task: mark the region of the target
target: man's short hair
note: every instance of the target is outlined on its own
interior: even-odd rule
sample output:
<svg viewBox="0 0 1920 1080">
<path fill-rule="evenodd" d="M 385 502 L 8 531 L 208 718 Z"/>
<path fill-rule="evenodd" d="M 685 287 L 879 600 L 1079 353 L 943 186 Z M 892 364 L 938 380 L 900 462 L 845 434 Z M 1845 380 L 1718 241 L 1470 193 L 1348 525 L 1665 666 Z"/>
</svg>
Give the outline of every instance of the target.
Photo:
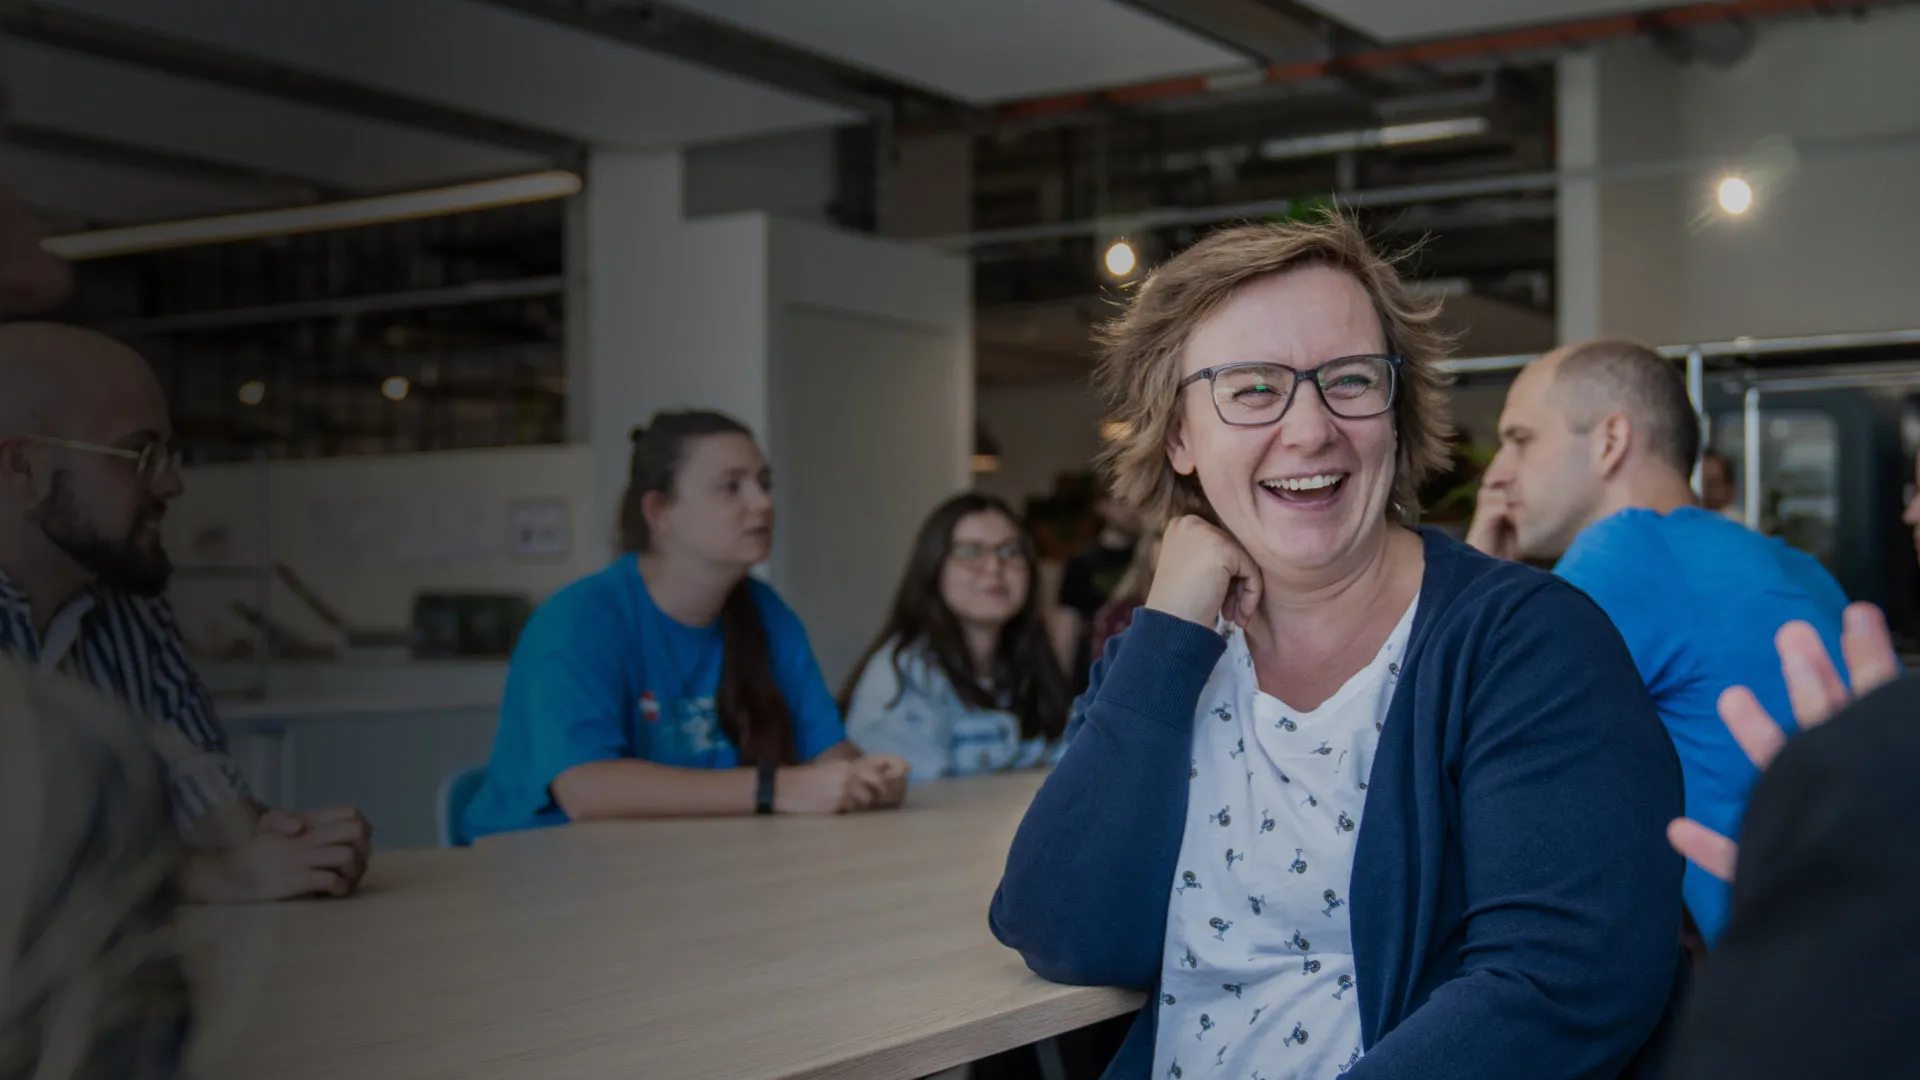
<svg viewBox="0 0 1920 1080">
<path fill-rule="evenodd" d="M 1700 425 L 1678 367 L 1651 348 L 1636 342 L 1614 339 L 1600 339 L 1567 346 L 1560 354 L 1554 385 L 1576 430 L 1589 431 L 1611 412 L 1625 413 L 1650 454 L 1683 475 L 1690 475 L 1700 450 Z"/>
</svg>

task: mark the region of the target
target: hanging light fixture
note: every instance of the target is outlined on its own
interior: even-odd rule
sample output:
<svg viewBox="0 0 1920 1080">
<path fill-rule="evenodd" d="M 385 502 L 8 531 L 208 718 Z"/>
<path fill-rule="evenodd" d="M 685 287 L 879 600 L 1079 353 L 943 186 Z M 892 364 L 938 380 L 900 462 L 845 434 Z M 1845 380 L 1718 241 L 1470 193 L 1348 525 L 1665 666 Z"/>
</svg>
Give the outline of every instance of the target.
<svg viewBox="0 0 1920 1080">
<path fill-rule="evenodd" d="M 972 471 L 976 474 L 990 474 L 999 471 L 1000 466 L 999 447 L 987 432 L 983 424 L 977 424 L 972 459 Z"/>
<path fill-rule="evenodd" d="M 1744 214 L 1751 208 L 1754 198 L 1754 193 L 1749 183 L 1739 176 L 1727 176 L 1720 181 L 1717 190 L 1717 201 L 1722 210 L 1730 216 L 1739 216 Z"/>
</svg>

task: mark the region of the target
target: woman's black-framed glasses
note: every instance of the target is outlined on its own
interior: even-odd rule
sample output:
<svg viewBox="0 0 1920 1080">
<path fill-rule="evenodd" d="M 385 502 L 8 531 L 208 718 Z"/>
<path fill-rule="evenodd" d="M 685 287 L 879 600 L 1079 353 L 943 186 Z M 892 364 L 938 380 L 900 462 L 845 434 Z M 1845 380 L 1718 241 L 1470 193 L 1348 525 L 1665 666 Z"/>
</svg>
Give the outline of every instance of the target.
<svg viewBox="0 0 1920 1080">
<path fill-rule="evenodd" d="M 1229 426 L 1256 427 L 1276 423 L 1286 414 L 1303 382 L 1314 386 L 1331 414 L 1344 419 L 1366 419 L 1389 411 L 1394 402 L 1402 359 L 1398 356 L 1366 354 L 1336 358 L 1307 371 L 1265 362 L 1238 363 L 1204 369 L 1184 378 L 1177 387 L 1179 391 L 1196 382 L 1207 380 L 1219 418 Z"/>
<path fill-rule="evenodd" d="M 135 477 L 144 484 L 150 485 L 156 482 L 169 470 L 178 473 L 183 461 L 181 452 L 164 439 L 151 442 L 137 449 L 128 449 L 101 444 L 37 435 L 26 435 L 26 441 L 120 458 L 134 462 Z"/>
</svg>

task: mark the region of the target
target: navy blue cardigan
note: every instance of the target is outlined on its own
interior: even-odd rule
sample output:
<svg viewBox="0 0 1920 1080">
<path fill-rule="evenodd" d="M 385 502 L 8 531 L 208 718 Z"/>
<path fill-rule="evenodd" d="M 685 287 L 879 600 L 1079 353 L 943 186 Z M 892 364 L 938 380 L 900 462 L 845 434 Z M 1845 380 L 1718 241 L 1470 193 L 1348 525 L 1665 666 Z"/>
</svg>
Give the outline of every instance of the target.
<svg viewBox="0 0 1920 1080">
<path fill-rule="evenodd" d="M 1355 855 L 1350 907 L 1365 1055 L 1349 1078 L 1572 1080 L 1641 1072 L 1649 1055 L 1638 1057 L 1686 984 L 1687 968 L 1680 942 L 1682 861 L 1664 840 L 1666 823 L 1683 812 L 1678 761 L 1622 639 L 1602 611 L 1574 587 L 1538 570 L 1489 558 L 1433 530 L 1423 530 L 1427 563 L 1405 666 L 1379 740 Z M 1144 609 L 1101 659 L 1069 729 L 1070 748 L 1037 795 L 1016 836 L 989 918 L 994 932 L 1040 975 L 1056 982 L 1152 990 L 1160 975 L 1168 903 L 1187 810 L 1192 716 L 1224 645 L 1218 633 Z M 1145 1008 L 1106 1075 L 1113 1080 L 1148 1080 L 1156 1009 Z"/>
</svg>

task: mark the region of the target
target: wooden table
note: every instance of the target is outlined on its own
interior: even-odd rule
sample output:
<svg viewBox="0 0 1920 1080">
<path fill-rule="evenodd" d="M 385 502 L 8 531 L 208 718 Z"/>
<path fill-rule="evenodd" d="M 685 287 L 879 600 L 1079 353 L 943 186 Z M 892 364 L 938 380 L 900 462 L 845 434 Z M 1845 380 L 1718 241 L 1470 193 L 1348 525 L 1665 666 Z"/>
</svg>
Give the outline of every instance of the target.
<svg viewBox="0 0 1920 1080">
<path fill-rule="evenodd" d="M 1139 994 L 1048 985 L 990 936 L 985 914 L 1013 832 L 1041 777 L 1026 774 L 919 785 L 903 811 L 836 818 L 771 818 L 589 825 L 497 837 L 470 851 L 417 851 L 378 856 L 361 895 L 349 900 L 194 912 L 189 936 L 223 941 L 212 983 L 216 997 L 245 1015 L 236 1033 L 210 1032 L 209 1076 L 263 1078 L 640 1078 L 655 1080 L 919 1077 L 1138 1008 Z"/>
</svg>

